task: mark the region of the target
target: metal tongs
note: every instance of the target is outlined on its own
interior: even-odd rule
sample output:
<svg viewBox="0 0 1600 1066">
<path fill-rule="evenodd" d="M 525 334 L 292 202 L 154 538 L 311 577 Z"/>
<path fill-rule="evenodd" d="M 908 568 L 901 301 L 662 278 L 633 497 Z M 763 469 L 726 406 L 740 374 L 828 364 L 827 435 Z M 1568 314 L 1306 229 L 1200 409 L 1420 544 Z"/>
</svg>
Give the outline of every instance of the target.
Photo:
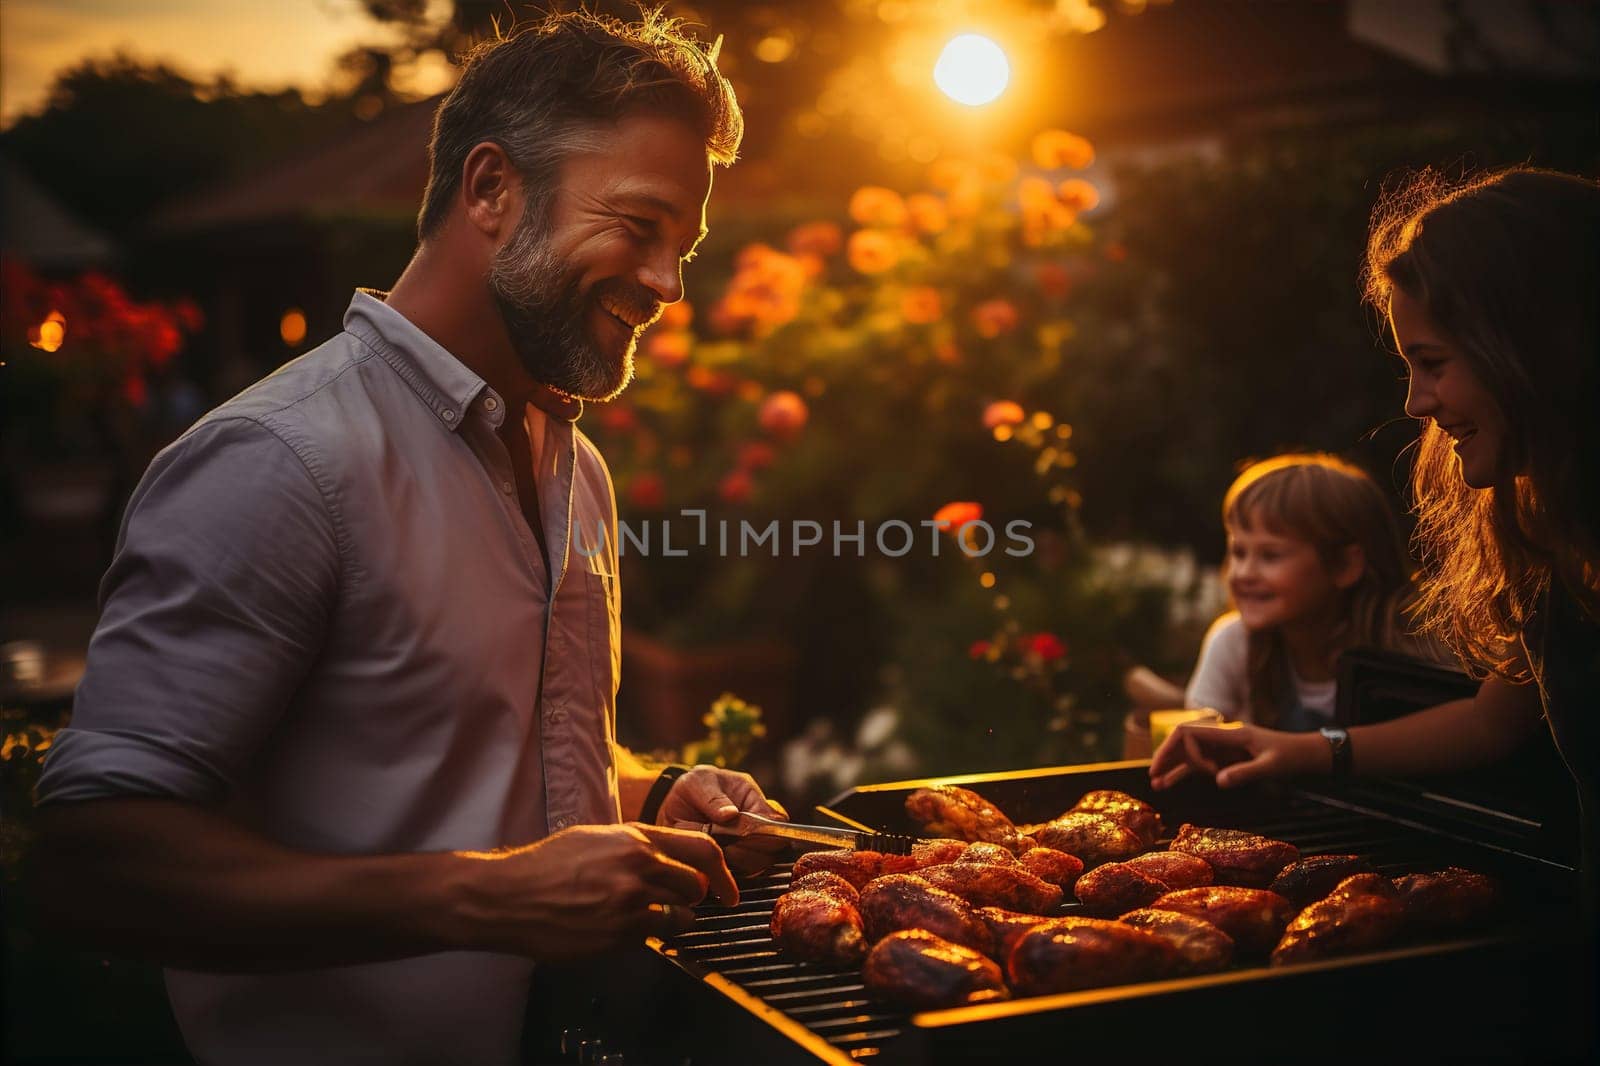
<svg viewBox="0 0 1600 1066">
<path fill-rule="evenodd" d="M 869 850 L 898 855 L 910 855 L 917 838 L 906 835 L 854 830 L 846 828 L 806 825 L 776 820 L 742 811 L 737 822 L 712 827 L 713 837 L 722 840 L 737 839 L 753 835 L 774 836 L 794 841 L 862 851 Z"/>
</svg>

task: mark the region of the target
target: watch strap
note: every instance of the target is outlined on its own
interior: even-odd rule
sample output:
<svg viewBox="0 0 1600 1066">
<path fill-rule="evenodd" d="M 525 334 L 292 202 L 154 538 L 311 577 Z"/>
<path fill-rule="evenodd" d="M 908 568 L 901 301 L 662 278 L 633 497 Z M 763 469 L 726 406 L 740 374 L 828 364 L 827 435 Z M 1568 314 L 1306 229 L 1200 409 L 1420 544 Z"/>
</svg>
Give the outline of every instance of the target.
<svg viewBox="0 0 1600 1066">
<path fill-rule="evenodd" d="M 1322 727 L 1319 731 L 1329 745 L 1332 757 L 1331 774 L 1335 777 L 1346 777 L 1350 775 L 1353 763 L 1353 754 L 1348 730 L 1338 727 Z"/>
<path fill-rule="evenodd" d="M 639 821 L 649 825 L 655 825 L 662 806 L 677 779 L 690 771 L 691 767 L 674 764 L 664 768 L 656 778 L 647 794 L 640 812 Z"/>
</svg>

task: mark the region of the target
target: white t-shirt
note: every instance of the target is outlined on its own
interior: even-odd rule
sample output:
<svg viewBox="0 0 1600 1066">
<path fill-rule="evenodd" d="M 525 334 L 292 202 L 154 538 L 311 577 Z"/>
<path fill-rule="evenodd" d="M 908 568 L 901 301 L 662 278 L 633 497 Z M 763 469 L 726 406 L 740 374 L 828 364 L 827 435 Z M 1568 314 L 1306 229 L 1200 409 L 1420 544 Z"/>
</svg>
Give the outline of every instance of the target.
<svg viewBox="0 0 1600 1066">
<path fill-rule="evenodd" d="M 1218 710 L 1229 720 L 1250 721 L 1248 662 L 1248 631 L 1237 612 L 1228 612 L 1214 622 L 1205 636 L 1196 666 L 1185 692 L 1185 706 L 1191 708 L 1209 707 Z M 1291 665 L 1290 671 L 1301 705 L 1318 716 L 1332 722 L 1336 696 L 1336 681 L 1306 682 L 1294 673 Z"/>
</svg>

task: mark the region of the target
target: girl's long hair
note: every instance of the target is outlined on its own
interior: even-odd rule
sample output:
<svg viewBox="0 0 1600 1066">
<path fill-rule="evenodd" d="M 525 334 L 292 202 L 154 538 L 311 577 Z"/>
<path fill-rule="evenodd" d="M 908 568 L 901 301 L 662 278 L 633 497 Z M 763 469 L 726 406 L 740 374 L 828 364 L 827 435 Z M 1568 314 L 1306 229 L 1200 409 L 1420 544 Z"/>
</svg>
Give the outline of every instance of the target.
<svg viewBox="0 0 1600 1066">
<path fill-rule="evenodd" d="M 1355 646 L 1376 646 L 1423 655 L 1427 649 L 1405 633 L 1404 615 L 1415 594 L 1413 570 L 1402 529 L 1386 494 L 1364 470 L 1333 455 L 1322 453 L 1288 453 L 1248 465 L 1223 497 L 1222 518 L 1227 528 L 1264 529 L 1311 544 L 1330 573 L 1341 566 L 1351 545 L 1359 548 L 1365 560 L 1364 572 L 1353 586 L 1343 591 L 1339 621 L 1328 637 L 1328 663 L 1330 670 L 1338 653 Z M 1287 654 L 1281 634 L 1276 629 L 1248 634 L 1249 706 L 1255 722 L 1273 726 L 1290 693 L 1285 691 Z"/>
<path fill-rule="evenodd" d="M 1369 237 L 1364 276 L 1366 299 L 1385 316 L 1395 287 L 1421 303 L 1498 401 L 1508 432 L 1491 489 L 1473 489 L 1462 479 L 1450 437 L 1429 419 L 1422 430 L 1413 476 L 1417 549 L 1425 571 L 1416 613 L 1421 629 L 1441 639 L 1475 671 L 1525 682 L 1531 674 L 1516 645 L 1541 596 L 1555 579 L 1592 618 L 1600 614 L 1600 429 L 1600 373 L 1596 325 L 1600 270 L 1600 188 L 1593 180 L 1528 168 L 1515 168 L 1451 184 L 1432 170 L 1411 175 L 1380 199 Z"/>
</svg>

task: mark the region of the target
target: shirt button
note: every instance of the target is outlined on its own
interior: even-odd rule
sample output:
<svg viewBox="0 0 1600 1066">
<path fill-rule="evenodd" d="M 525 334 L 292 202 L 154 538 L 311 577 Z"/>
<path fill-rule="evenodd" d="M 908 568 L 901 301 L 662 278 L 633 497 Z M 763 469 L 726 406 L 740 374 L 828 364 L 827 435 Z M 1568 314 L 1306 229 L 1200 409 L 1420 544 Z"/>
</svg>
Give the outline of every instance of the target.
<svg viewBox="0 0 1600 1066">
<path fill-rule="evenodd" d="M 562 817 L 564 818 L 558 818 L 554 823 L 555 829 L 564 829 L 572 824 L 570 819 Z"/>
<path fill-rule="evenodd" d="M 485 398 L 483 405 L 486 410 L 492 412 L 498 409 L 499 405 L 497 399 L 493 396 L 489 396 Z"/>
<path fill-rule="evenodd" d="M 514 486 L 512 482 L 508 480 L 502 481 L 502 490 L 508 495 L 514 492 Z"/>
<path fill-rule="evenodd" d="M 456 413 L 451 409 L 445 409 L 441 411 L 441 417 L 448 422 L 453 422 L 456 417 Z"/>
<path fill-rule="evenodd" d="M 559 708 L 549 711 L 548 717 L 551 722 L 558 724 L 562 722 L 566 719 L 566 712 Z"/>
</svg>

